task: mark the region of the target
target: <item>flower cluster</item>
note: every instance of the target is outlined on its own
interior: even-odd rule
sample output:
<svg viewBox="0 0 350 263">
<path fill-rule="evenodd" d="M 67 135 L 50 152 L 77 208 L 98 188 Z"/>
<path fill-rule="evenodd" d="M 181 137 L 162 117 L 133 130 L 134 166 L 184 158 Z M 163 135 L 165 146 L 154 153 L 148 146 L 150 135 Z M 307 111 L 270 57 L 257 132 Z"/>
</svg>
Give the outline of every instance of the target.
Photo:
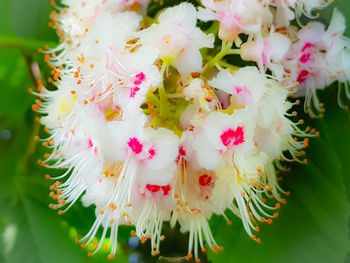
<svg viewBox="0 0 350 263">
<path fill-rule="evenodd" d="M 343 35 L 346 26 L 343 17 L 336 9 L 329 27 L 314 21 L 299 29 L 290 23 L 304 14 L 314 20 L 313 10 L 326 6 L 327 2 L 311 0 L 204 0 L 197 6 L 185 2 L 175 7 L 163 8 L 154 18 L 147 15 L 148 0 L 63 0 L 64 6 L 55 6 L 57 11 L 53 12 L 51 25 L 57 30 L 62 42 L 57 48 L 46 51 L 47 61 L 51 67 L 56 90 L 51 90 L 41 87 L 39 96 L 46 100 L 35 107 L 44 115 L 41 120 L 51 134 L 46 143 L 53 151 L 42 164 L 50 167 L 67 169 L 63 175 L 52 179 L 58 180 L 69 177 L 63 184 L 57 181 L 51 186 L 51 195 L 58 203 L 49 205 L 61 214 L 68 210 L 80 197 L 85 206 L 94 205 L 96 219 L 90 230 L 80 241 L 85 247 L 94 239 L 99 229 L 103 229 L 96 251 L 100 249 L 105 238 L 110 237 L 110 259 L 116 254 L 118 225 L 134 225 L 137 230 L 132 232 L 143 241 L 150 239 L 152 256 L 159 254 L 163 222 L 179 223 L 182 231 L 189 231 L 188 259 L 193 257 L 199 262 L 200 251 L 206 252 L 206 245 L 215 252 L 221 249 L 211 233 L 208 221 L 213 213 L 222 215 L 229 225 L 228 212 L 232 212 L 241 218 L 245 230 L 252 239 L 260 244 L 260 238 L 256 236 L 262 222 L 272 223 L 286 193 L 279 187 L 276 171 L 283 168 L 283 161 L 307 162 L 303 158 L 309 137 L 319 134 L 309 128 L 302 130 L 298 127 L 304 120 L 295 120 L 292 107 L 302 101 L 287 98 L 294 92 L 294 96 L 305 96 L 305 110 L 315 115 L 323 110 L 315 92 L 338 80 L 349 96 L 350 59 L 349 42 Z M 237 67 L 233 62 L 238 59 L 255 62 L 256 66 Z"/>
</svg>

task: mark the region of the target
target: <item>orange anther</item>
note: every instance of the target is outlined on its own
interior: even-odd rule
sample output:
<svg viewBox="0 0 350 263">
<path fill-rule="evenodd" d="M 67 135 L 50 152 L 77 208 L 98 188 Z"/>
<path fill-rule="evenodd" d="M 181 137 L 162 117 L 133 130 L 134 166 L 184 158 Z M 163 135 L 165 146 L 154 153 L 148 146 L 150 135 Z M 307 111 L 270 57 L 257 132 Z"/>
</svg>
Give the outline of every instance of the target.
<svg viewBox="0 0 350 263">
<path fill-rule="evenodd" d="M 276 203 L 275 208 L 279 209 L 281 205 L 279 204 L 281 203 Z"/>
<path fill-rule="evenodd" d="M 88 254 L 89 258 L 90 257 L 93 255 L 90 251 Z"/>
<path fill-rule="evenodd" d="M 268 224 L 272 224 L 273 220 L 269 218 L 268 221 L 267 219 Z"/>
<path fill-rule="evenodd" d="M 261 238 L 257 238 L 256 242 L 257 240 L 257 244 L 258 242 L 260 245 L 261 241 Z"/>
<path fill-rule="evenodd" d="M 48 180 L 52 177 L 48 174 L 45 174 L 45 178 Z"/>
<path fill-rule="evenodd" d="M 258 233 L 260 231 L 260 227 L 258 226 L 256 226 L 255 229 Z"/>
<path fill-rule="evenodd" d="M 278 212 L 275 212 L 273 215 L 274 218 L 278 217 L 279 213 L 278 215 Z"/>
<path fill-rule="evenodd" d="M 262 223 L 266 222 L 266 220 L 263 216 L 260 220 Z"/>
<path fill-rule="evenodd" d="M 204 254 L 207 250 L 206 248 L 205 248 L 203 248 L 201 249 Z"/>
<path fill-rule="evenodd" d="M 256 239 L 256 235 L 253 234 L 251 237 L 254 241 Z"/>
<path fill-rule="evenodd" d="M 187 259 L 190 259 L 194 256 L 190 253 L 187 254 Z"/>
<path fill-rule="evenodd" d="M 78 238 L 75 238 L 75 243 L 78 243 L 79 242 Z"/>
<path fill-rule="evenodd" d="M 50 60 L 50 55 L 48 54 L 46 54 L 44 58 L 44 59 L 47 64 Z"/>
<path fill-rule="evenodd" d="M 110 254 L 110 256 L 109 254 L 107 258 L 110 259 L 114 259 L 115 255 L 114 254 Z"/>
<path fill-rule="evenodd" d="M 286 202 L 286 199 L 282 198 L 281 202 L 284 204 L 286 204 L 287 200 Z M 289 192 L 287 192 L 286 195 L 289 195 Z"/>
<path fill-rule="evenodd" d="M 81 247 L 84 248 L 86 247 L 85 244 L 81 244 Z"/>
<path fill-rule="evenodd" d="M 40 106 L 37 104 L 33 104 L 32 106 L 32 110 L 35 111 L 37 111 L 38 110 Z"/>
</svg>

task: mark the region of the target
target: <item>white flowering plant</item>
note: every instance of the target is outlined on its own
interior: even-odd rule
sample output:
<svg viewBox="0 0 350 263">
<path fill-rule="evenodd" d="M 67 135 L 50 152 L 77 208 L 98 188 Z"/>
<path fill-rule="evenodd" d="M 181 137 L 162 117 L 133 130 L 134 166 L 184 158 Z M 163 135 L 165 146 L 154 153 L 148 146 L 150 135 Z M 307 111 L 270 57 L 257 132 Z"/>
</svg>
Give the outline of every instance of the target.
<svg viewBox="0 0 350 263">
<path fill-rule="evenodd" d="M 90 257 L 102 250 L 108 251 L 107 258 L 112 260 L 117 256 L 118 232 L 125 225 L 131 227 L 131 235 L 150 246 L 149 252 L 155 259 L 200 262 L 207 262 L 207 255 L 218 253 L 231 245 L 217 240 L 215 232 L 220 232 L 222 223 L 226 221 L 227 228 L 244 229 L 247 235 L 239 237 L 262 247 L 261 228 L 278 220 L 280 207 L 286 204 L 292 186 L 285 184 L 281 187 L 280 180 L 291 165 L 299 171 L 310 165 L 306 151 L 310 141 L 323 135 L 316 123 L 326 119 L 324 101 L 317 95 L 335 82 L 326 101 L 333 100 L 339 104 L 337 110 L 348 116 L 346 102 L 350 97 L 350 41 L 343 35 L 346 29 L 345 18 L 338 9 L 334 8 L 329 24 L 321 21 L 317 12 L 331 4 L 325 1 L 299 0 L 211 0 L 189 1 L 107 0 L 63 0 L 58 3 L 52 1 L 51 26 L 56 30 L 60 45 L 38 49 L 51 71 L 49 79 L 38 79 L 36 88 L 29 91 L 38 97 L 32 109 L 39 113 L 40 122 L 49 135 L 40 139 L 51 150 L 38 162 L 43 167 L 65 170 L 56 176 L 47 171 L 46 179 L 53 180 L 49 194 L 53 201 L 49 206 L 60 215 L 68 214 L 73 204 L 92 208 L 88 216 L 94 220 L 87 234 L 77 233 L 75 239 L 87 252 Z M 186 252 L 177 259 L 162 253 L 162 243 L 166 242 L 167 236 L 162 229 L 165 224 L 187 234 Z M 329 121 L 325 129 L 343 129 Z M 333 184 L 333 179 L 325 180 L 321 175 L 322 184 Z M 286 238 L 281 231 L 278 241 Z M 234 238 L 234 233 L 225 239 Z"/>
</svg>

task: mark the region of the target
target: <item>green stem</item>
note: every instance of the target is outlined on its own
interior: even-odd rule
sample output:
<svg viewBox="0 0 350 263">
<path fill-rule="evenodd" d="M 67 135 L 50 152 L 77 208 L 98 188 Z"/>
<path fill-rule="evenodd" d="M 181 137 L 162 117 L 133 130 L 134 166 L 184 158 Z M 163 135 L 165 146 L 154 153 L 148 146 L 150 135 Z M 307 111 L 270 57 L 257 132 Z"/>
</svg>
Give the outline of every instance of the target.
<svg viewBox="0 0 350 263">
<path fill-rule="evenodd" d="M 164 82 L 162 82 L 158 88 L 159 95 L 160 99 L 160 116 L 163 120 L 164 119 L 166 118 L 166 114 L 167 100 L 168 99 L 167 94 L 164 87 Z M 165 71 L 168 65 L 167 64 L 163 62 L 162 68 L 161 68 L 160 72 L 163 77 L 165 72 Z"/>
<path fill-rule="evenodd" d="M 241 53 L 241 49 L 230 49 L 227 54 L 229 54 L 240 55 Z"/>
<path fill-rule="evenodd" d="M 215 66 L 215 64 L 219 62 L 224 57 L 228 54 L 231 48 L 232 44 L 232 42 L 228 43 L 223 41 L 221 51 L 217 54 L 216 55 L 214 58 L 210 59 L 204 68 L 202 75 L 203 73 L 203 75 L 213 67 Z"/>
<path fill-rule="evenodd" d="M 156 95 L 154 95 L 154 94 L 150 92 L 150 93 L 147 94 L 147 99 L 151 102 L 158 108 L 160 107 L 160 102 Z"/>
<path fill-rule="evenodd" d="M 35 40 L 31 39 L 27 39 L 19 38 L 11 36 L 0 36 L 0 47 L 10 48 L 14 49 L 18 49 L 23 51 L 30 50 L 36 50 L 40 48 L 42 48 L 46 45 L 53 47 L 57 46 L 57 43 L 50 42 L 46 41 Z"/>
<path fill-rule="evenodd" d="M 239 70 L 240 68 L 241 67 L 235 66 L 233 65 L 228 63 L 223 60 L 222 60 L 218 62 L 217 62 L 220 66 L 234 70 Z M 211 58 L 213 57 L 209 56 L 206 58 L 213 59 Z"/>
</svg>

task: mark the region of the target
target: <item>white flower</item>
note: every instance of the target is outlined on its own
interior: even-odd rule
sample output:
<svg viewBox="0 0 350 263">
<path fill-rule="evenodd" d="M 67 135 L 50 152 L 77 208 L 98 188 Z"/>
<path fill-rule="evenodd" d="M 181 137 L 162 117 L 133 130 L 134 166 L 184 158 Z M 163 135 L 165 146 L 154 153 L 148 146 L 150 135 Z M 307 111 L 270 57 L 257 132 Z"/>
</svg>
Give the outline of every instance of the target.
<svg viewBox="0 0 350 263">
<path fill-rule="evenodd" d="M 158 18 L 160 24 L 154 24 L 149 28 L 141 31 L 140 34 L 141 42 L 146 45 L 151 45 L 157 48 L 160 53 L 159 55 L 164 63 L 171 64 L 182 74 L 194 72 L 200 72 L 202 69 L 202 57 L 199 51 L 199 49 L 204 47 L 211 48 L 213 47 L 214 38 L 213 34 L 207 35 L 195 26 L 197 18 L 196 11 L 193 5 L 188 3 L 183 3 L 178 6 L 167 9 Z"/>
<path fill-rule="evenodd" d="M 123 224 L 136 226 L 134 233 L 143 242 L 150 238 L 152 256 L 160 253 L 163 223 L 180 224 L 181 231 L 189 232 L 188 257 L 200 262 L 199 250 L 206 251 L 206 243 L 215 253 L 224 248 L 216 243 L 208 221 L 214 213 L 223 216 L 230 225 L 226 211 L 230 210 L 242 219 L 243 226 L 249 236 L 257 242 L 262 241 L 255 235 L 259 230 L 259 222 L 272 222 L 283 199 L 283 190 L 279 187 L 275 169 L 282 166 L 279 160 L 299 161 L 300 149 L 307 145 L 307 141 L 299 141 L 295 138 L 306 136 L 289 117 L 289 111 L 294 104 L 286 100 L 290 90 L 279 83 L 299 81 L 299 88 L 317 89 L 336 78 L 347 85 L 350 73 L 345 60 L 350 56 L 347 41 L 342 35 L 345 28 L 344 18 L 336 11 L 327 31 L 320 23 L 311 23 L 297 34 L 294 42 L 292 28 L 278 28 L 277 19 L 288 23 L 292 19 L 291 10 L 302 6 L 305 13 L 318 6 L 312 1 L 265 1 L 251 0 L 224 1 L 202 0 L 204 7 L 197 10 L 192 4 L 186 3 L 165 9 L 158 17 L 158 23 L 151 24 L 152 18 L 144 16 L 149 0 L 106 0 L 82 1 L 64 0 L 67 7 L 54 19 L 63 44 L 46 54 L 57 90 L 51 91 L 42 87 L 40 93 L 33 93 L 46 100 L 38 100 L 33 108 L 44 115 L 41 119 L 50 135 L 44 143 L 53 150 L 40 165 L 67 169 L 62 175 L 52 179 L 69 178 L 64 182 L 54 182 L 50 196 L 58 202 L 49 206 L 63 214 L 81 197 L 84 206 L 94 206 L 96 218 L 91 228 L 80 241 L 87 247 L 100 232 L 100 240 L 91 256 L 101 248 L 105 238 L 109 237 L 110 259 L 114 257 L 117 247 L 118 227 Z M 220 52 L 214 46 L 215 35 L 204 33 L 197 25 L 197 17 L 204 21 L 217 20 L 220 24 L 218 36 L 223 42 Z M 258 65 L 239 68 L 231 64 L 228 55 L 241 54 L 242 59 L 255 61 Z M 249 36 L 239 51 L 230 49 L 233 41 L 239 46 L 241 33 Z M 278 202 L 274 205 L 265 205 L 264 198 L 273 196 Z M 215 24 L 207 30 L 215 32 Z M 277 13 L 272 10 L 271 6 L 277 7 Z M 207 63 L 203 71 L 202 62 Z"/>
<path fill-rule="evenodd" d="M 298 42 L 296 42 L 286 56 L 284 64 L 286 71 L 290 73 L 290 78 L 298 82 L 298 93 L 295 95 L 305 95 L 306 99 L 305 106 L 305 110 L 309 111 L 314 114 L 313 110 L 320 111 L 322 107 L 321 106 L 316 95 L 316 89 L 323 89 L 334 81 L 339 80 L 345 83 L 349 81 L 348 74 L 348 66 L 345 59 L 349 51 L 349 46 L 348 41 L 343 35 L 345 28 L 345 22 L 343 16 L 335 9 L 330 25 L 326 30 L 323 24 L 316 22 L 312 22 L 303 28 L 298 33 Z"/>
<path fill-rule="evenodd" d="M 218 20 L 220 24 L 219 38 L 228 42 L 235 41 L 240 33 L 245 33 L 247 34 L 256 33 L 260 30 L 262 25 L 270 25 L 272 22 L 272 16 L 266 5 L 256 0 L 245 0 L 231 1 L 227 0 L 223 1 L 205 0 L 201 0 L 206 9 L 199 8 L 198 18 L 204 21 L 214 20 Z"/>
<path fill-rule="evenodd" d="M 281 62 L 290 47 L 290 40 L 285 36 L 279 33 L 277 33 L 271 30 L 268 36 L 264 37 L 260 34 L 256 35 L 254 40 L 248 41 L 241 46 L 241 59 L 255 61 L 259 67 L 263 72 L 265 67 L 271 70 L 278 79 L 282 78 L 284 73 L 285 73 Z"/>
</svg>

